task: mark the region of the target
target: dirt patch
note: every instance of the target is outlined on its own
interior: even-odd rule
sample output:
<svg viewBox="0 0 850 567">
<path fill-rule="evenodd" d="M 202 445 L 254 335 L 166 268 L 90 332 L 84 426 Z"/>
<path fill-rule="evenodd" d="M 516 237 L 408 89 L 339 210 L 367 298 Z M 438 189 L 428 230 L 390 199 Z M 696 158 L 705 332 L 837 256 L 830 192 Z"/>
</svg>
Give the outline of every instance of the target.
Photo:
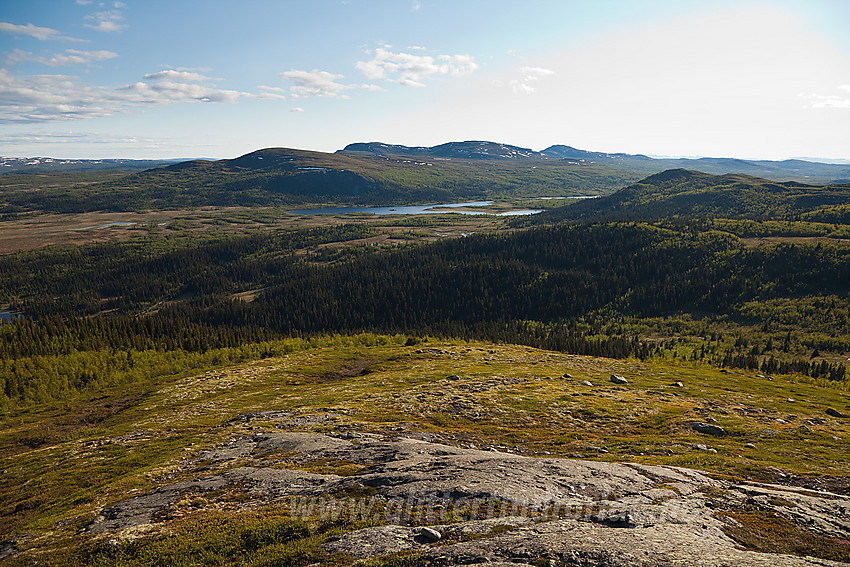
<svg viewBox="0 0 850 567">
<path fill-rule="evenodd" d="M 257 288 L 259 289 L 250 290 L 233 294 L 230 296 L 231 300 L 237 301 L 242 301 L 246 303 L 250 303 L 256 300 L 260 295 L 266 288 Z"/>
<path fill-rule="evenodd" d="M 850 240 L 835 238 L 824 236 L 813 236 L 809 237 L 801 236 L 772 236 L 768 237 L 755 237 L 741 238 L 741 240 L 747 247 L 756 247 L 761 245 L 778 243 L 782 242 L 789 243 L 813 243 L 820 242 L 841 243 L 848 244 Z"/>
<path fill-rule="evenodd" d="M 330 383 L 340 381 L 344 379 L 349 378 L 366 375 L 370 372 L 370 368 L 376 361 L 373 359 L 359 359 L 353 361 L 347 362 L 338 369 L 326 372 L 317 378 L 319 383 Z"/>
</svg>

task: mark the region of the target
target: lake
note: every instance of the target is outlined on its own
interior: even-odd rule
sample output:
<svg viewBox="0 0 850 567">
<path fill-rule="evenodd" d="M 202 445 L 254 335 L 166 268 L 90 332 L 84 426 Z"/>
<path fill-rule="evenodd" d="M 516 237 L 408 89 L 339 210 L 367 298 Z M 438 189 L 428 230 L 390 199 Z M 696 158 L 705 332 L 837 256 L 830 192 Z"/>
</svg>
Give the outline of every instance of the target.
<svg viewBox="0 0 850 567">
<path fill-rule="evenodd" d="M 0 311 L 0 323 L 7 322 L 11 321 L 14 318 L 20 318 L 22 315 L 5 311 Z"/>
<path fill-rule="evenodd" d="M 490 213 L 483 211 L 454 211 L 445 209 L 473 207 L 484 207 L 492 205 L 493 201 L 478 201 L 474 202 L 407 206 L 383 207 L 338 207 L 288 211 L 289 213 L 303 215 L 334 214 L 367 213 L 378 215 L 404 215 L 427 214 L 437 214 L 450 212 L 471 215 L 483 215 L 488 214 L 498 216 L 530 215 L 538 213 L 542 210 L 518 210 L 499 213 Z"/>
</svg>

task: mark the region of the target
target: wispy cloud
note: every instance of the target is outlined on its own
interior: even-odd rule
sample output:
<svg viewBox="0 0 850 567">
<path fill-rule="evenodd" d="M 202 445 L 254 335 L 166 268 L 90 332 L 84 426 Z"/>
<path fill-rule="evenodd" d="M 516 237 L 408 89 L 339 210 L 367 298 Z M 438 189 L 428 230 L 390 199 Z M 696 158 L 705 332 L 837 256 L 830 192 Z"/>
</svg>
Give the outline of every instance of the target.
<svg viewBox="0 0 850 567">
<path fill-rule="evenodd" d="M 173 70 L 165 70 L 160 72 L 144 75 L 145 80 L 123 87 L 120 91 L 133 94 L 126 100 L 132 104 L 155 105 L 163 105 L 187 102 L 222 102 L 231 103 L 242 97 L 255 97 L 252 93 L 220 89 L 203 84 L 211 78 L 193 72 Z"/>
<path fill-rule="evenodd" d="M 59 144 L 78 143 L 97 144 L 138 143 L 151 144 L 155 142 L 153 139 L 143 138 L 135 136 L 123 136 L 99 133 L 85 132 L 34 132 L 32 133 L 13 133 L 0 135 L 0 143 L 13 144 Z"/>
<path fill-rule="evenodd" d="M 300 98 L 313 96 L 349 98 L 344 92 L 357 87 L 353 85 L 340 84 L 336 81 L 344 76 L 337 75 L 324 71 L 314 69 L 313 71 L 293 70 L 282 73 L 282 77 L 296 84 L 289 88 L 293 98 Z"/>
<path fill-rule="evenodd" d="M 82 84 L 77 77 L 69 75 L 34 75 L 18 79 L 5 70 L 0 69 L 0 123 L 26 123 L 53 122 L 100 117 L 128 111 L 134 107 L 152 107 L 183 103 L 205 102 L 210 103 L 232 103 L 243 97 L 256 98 L 252 93 L 217 88 L 206 83 L 206 77 L 193 73 L 178 71 L 166 71 L 145 75 L 141 81 L 117 89 Z"/>
<path fill-rule="evenodd" d="M 510 80 L 510 85 L 514 92 L 518 93 L 529 94 L 533 93 L 537 90 L 536 83 L 544 78 L 555 74 L 554 71 L 539 67 L 522 67 L 520 70 L 520 79 Z"/>
<path fill-rule="evenodd" d="M 801 95 L 807 100 L 806 107 L 815 109 L 832 108 L 836 108 L 841 109 L 850 108 L 850 85 L 841 85 L 836 88 L 840 91 L 843 91 L 848 94 L 836 94 L 824 95 L 812 93 L 807 95 Z"/>
<path fill-rule="evenodd" d="M 67 66 L 81 64 L 89 64 L 118 57 L 116 53 L 104 50 L 94 51 L 67 50 L 63 53 L 58 53 L 48 57 L 42 56 L 37 56 L 29 52 L 16 49 L 8 55 L 8 60 L 11 64 L 23 61 L 32 61 L 51 66 Z"/>
<path fill-rule="evenodd" d="M 290 112 L 300 113 L 305 111 L 304 110 L 304 109 L 300 107 L 295 107 L 290 110 Z"/>
<path fill-rule="evenodd" d="M 202 81 L 212 80 L 211 78 L 196 72 L 181 70 L 176 70 L 169 69 L 158 72 L 144 75 L 144 79 L 156 81 L 177 81 L 181 82 Z"/>
<path fill-rule="evenodd" d="M 57 30 L 51 28 L 35 26 L 31 23 L 24 25 L 20 25 L 7 22 L 0 22 L 0 33 L 6 33 L 19 36 L 27 36 L 42 40 L 61 40 L 82 41 L 63 35 Z"/>
<path fill-rule="evenodd" d="M 279 87 L 275 87 L 262 85 L 257 87 L 262 91 L 255 96 L 260 99 L 281 100 L 286 100 L 287 98 L 285 89 Z"/>
<path fill-rule="evenodd" d="M 412 54 L 401 52 L 395 53 L 383 48 L 377 48 L 373 58 L 368 61 L 360 61 L 354 66 L 370 79 L 381 79 L 412 87 L 424 87 L 426 79 L 439 75 L 460 76 L 474 72 L 478 67 L 471 55 L 441 55 L 436 57 Z"/>
<path fill-rule="evenodd" d="M 90 118 L 112 114 L 119 106 L 114 96 L 107 89 L 82 85 L 78 83 L 76 77 L 65 75 L 35 75 L 20 79 L 13 77 L 5 70 L 0 70 L 0 122 L 11 123 L 30 123 L 69 120 L 77 118 Z"/>
<path fill-rule="evenodd" d="M 93 23 L 84 24 L 88 27 L 95 30 L 105 32 L 116 32 L 127 27 L 122 23 L 124 19 L 123 15 L 119 9 L 112 9 L 96 12 L 86 17 L 85 19 Z M 122 8 L 124 5 L 116 1 L 115 8 Z"/>
</svg>

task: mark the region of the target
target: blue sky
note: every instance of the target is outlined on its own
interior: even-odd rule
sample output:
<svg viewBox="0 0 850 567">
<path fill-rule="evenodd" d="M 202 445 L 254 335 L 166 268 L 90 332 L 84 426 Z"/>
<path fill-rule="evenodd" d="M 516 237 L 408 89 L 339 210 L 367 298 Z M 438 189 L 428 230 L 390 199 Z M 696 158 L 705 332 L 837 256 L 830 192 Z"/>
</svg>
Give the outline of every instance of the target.
<svg viewBox="0 0 850 567">
<path fill-rule="evenodd" d="M 0 12 L 0 155 L 99 158 L 234 157 L 262 147 L 290 147 L 333 152 L 354 141 L 379 141 L 409 145 L 432 145 L 454 140 L 490 140 L 538 149 L 561 143 L 589 150 L 677 156 L 721 156 L 774 159 L 802 156 L 850 160 L 850 3 L 844 0 L 700 1 L 674 0 L 517 1 L 439 0 L 180 1 L 9 0 Z"/>
</svg>

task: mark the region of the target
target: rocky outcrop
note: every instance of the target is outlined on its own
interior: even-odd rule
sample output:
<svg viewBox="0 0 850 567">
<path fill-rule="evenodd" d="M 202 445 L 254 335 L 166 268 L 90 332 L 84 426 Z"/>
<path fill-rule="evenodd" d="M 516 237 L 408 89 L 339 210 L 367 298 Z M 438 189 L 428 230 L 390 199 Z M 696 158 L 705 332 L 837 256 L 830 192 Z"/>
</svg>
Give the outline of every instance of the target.
<svg viewBox="0 0 850 567">
<path fill-rule="evenodd" d="M 238 488 L 242 492 L 241 507 L 280 501 L 296 515 L 327 520 L 343 512 L 384 525 L 346 533 L 324 543 L 325 550 L 361 559 L 406 552 L 419 554 L 423 565 L 465 565 L 475 563 L 626 566 L 691 565 L 791 566 L 835 564 L 824 560 L 743 550 L 723 529 L 735 521 L 723 510 L 767 510 L 824 537 L 843 538 L 850 532 L 850 499 L 842 495 L 770 485 L 728 484 L 686 468 L 552 458 L 534 458 L 505 453 L 460 448 L 414 439 L 385 439 L 376 435 L 347 440 L 318 434 L 281 431 L 240 437 L 199 455 L 216 473 L 163 486 L 151 494 L 127 500 L 105 509 L 89 528 L 89 532 L 111 532 L 160 521 L 176 506 L 196 497 L 213 506 L 216 496 Z M 343 463 L 360 467 L 355 475 L 320 474 L 304 471 L 317 463 Z M 253 466 L 227 467 L 251 458 L 261 461 Z M 272 458 L 284 454 L 286 461 Z"/>
</svg>

